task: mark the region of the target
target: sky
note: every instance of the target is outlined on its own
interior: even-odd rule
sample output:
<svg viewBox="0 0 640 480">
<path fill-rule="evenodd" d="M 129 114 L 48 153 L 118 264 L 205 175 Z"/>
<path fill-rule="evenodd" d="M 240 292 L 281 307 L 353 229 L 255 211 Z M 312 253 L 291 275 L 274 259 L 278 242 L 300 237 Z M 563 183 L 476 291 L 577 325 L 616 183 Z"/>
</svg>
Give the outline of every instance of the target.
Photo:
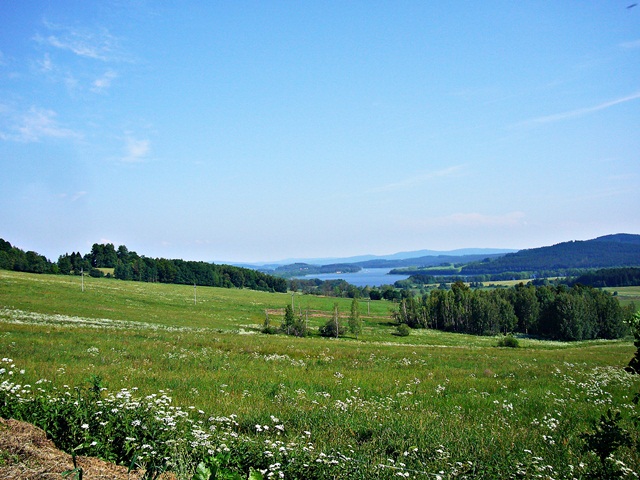
<svg viewBox="0 0 640 480">
<path fill-rule="evenodd" d="M 94 243 L 122 244 L 144 256 L 232 262 L 386 254 L 423 249 L 494 248 L 523 249 L 617 233 L 640 233 L 640 5 L 629 8 L 632 0 L 441 1 L 197 1 L 91 0 L 39 1 L 3 0 L 0 4 L 0 237 L 20 248 L 38 252 L 55 261 L 63 253 L 88 253 Z"/>
</svg>

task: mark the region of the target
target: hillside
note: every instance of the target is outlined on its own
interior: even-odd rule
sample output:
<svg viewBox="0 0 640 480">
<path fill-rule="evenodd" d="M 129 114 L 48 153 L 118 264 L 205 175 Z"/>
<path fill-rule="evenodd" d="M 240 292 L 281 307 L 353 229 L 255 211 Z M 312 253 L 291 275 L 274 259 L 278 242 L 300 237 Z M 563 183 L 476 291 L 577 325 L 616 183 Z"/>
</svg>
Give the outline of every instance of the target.
<svg viewBox="0 0 640 480">
<path fill-rule="evenodd" d="M 416 267 L 430 267 L 441 266 L 450 264 L 454 264 L 458 265 L 481 261 L 487 258 L 497 258 L 502 257 L 505 253 L 492 253 L 488 254 L 440 255 L 432 255 L 403 259 L 392 259 L 388 260 L 382 259 L 355 263 L 358 266 L 364 268 L 393 268 Z"/>
<path fill-rule="evenodd" d="M 640 235 L 621 234 L 600 237 L 585 241 L 569 241 L 550 246 L 523 250 L 505 255 L 487 262 L 472 263 L 462 268 L 461 275 L 492 274 L 506 272 L 524 272 L 559 271 L 569 269 L 583 269 L 640 266 Z"/>
</svg>

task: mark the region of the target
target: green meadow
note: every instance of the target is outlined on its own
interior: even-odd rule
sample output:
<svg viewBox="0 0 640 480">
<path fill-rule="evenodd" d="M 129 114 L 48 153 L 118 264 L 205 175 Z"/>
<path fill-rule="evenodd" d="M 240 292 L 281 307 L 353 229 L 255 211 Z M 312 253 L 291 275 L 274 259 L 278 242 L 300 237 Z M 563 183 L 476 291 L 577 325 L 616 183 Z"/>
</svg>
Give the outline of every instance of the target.
<svg viewBox="0 0 640 480">
<path fill-rule="evenodd" d="M 35 275 L 0 270 L 0 374 L 5 401 L 15 402 L 14 415 L 38 420 L 53 432 L 63 428 L 39 411 L 82 411 L 63 427 L 87 453 L 122 462 L 129 454 L 150 472 L 157 463 L 155 441 L 174 446 L 170 453 L 163 449 L 161 465 L 181 478 L 194 478 L 196 464 L 212 458 L 227 471 L 246 478 L 251 469 L 265 478 L 590 478 L 608 468 L 626 478 L 636 478 L 639 466 L 636 393 L 640 390 L 640 379 L 623 370 L 635 352 L 632 340 L 565 343 L 519 338 L 519 348 L 497 348 L 498 338 L 448 334 L 429 330 L 412 331 L 408 337 L 397 336 L 390 316 L 396 305 L 385 301 L 359 302 L 364 331 L 356 338 L 325 339 L 315 334 L 306 338 L 260 334 L 266 314 L 277 326 L 287 304 L 306 317 L 314 332 L 330 317 L 336 302 L 345 323 L 352 300 L 243 290 L 129 282 L 105 278 Z M 621 413 L 615 424 L 627 437 L 604 463 L 587 444 L 584 434 L 595 434 L 608 410 Z M 126 430 L 122 437 L 128 452 L 114 454 L 104 438 Z M 77 398 L 93 384 L 97 411 Z M 169 421 L 161 415 L 143 416 L 157 408 L 176 419 Z M 99 423 L 107 402 L 113 416 Z"/>
<path fill-rule="evenodd" d="M 640 305 L 640 286 L 635 286 L 631 287 L 608 287 L 604 289 L 615 294 L 622 305 L 625 305 L 633 303 L 637 306 Z"/>
</svg>

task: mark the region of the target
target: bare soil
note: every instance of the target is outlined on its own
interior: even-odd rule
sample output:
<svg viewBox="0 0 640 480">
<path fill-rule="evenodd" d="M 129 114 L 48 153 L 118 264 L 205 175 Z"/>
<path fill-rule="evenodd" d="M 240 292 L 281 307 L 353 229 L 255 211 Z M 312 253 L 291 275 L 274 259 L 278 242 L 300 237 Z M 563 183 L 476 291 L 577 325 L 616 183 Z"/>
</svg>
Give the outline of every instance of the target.
<svg viewBox="0 0 640 480">
<path fill-rule="evenodd" d="M 46 438 L 45 432 L 39 428 L 27 423 L 11 419 L 7 420 L 0 418 L 0 480 L 44 480 L 61 479 L 74 480 L 79 477 L 72 471 L 74 468 L 72 456 L 56 448 L 52 441 Z M 77 456 L 76 461 L 77 467 L 82 469 L 82 480 L 131 480 L 140 479 L 144 472 L 136 471 L 128 472 L 126 468 L 96 458 Z M 171 478 L 163 475 L 162 478 Z M 70 472 L 64 477 L 65 472 Z"/>
</svg>

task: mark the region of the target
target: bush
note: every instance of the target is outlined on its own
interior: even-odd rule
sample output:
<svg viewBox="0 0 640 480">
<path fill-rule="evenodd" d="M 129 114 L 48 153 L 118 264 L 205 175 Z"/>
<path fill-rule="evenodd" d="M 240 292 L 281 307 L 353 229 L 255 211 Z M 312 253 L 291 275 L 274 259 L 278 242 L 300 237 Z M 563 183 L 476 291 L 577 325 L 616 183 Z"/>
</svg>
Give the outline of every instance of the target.
<svg viewBox="0 0 640 480">
<path fill-rule="evenodd" d="M 104 272 L 100 270 L 95 268 L 91 268 L 90 272 L 89 270 L 89 275 L 94 278 L 99 278 L 104 277 Z"/>
<path fill-rule="evenodd" d="M 327 323 L 319 328 L 319 334 L 324 337 L 337 337 L 341 336 L 345 334 L 347 330 L 345 326 L 341 325 L 340 323 L 336 326 L 336 322 L 331 318 Z M 336 328 L 338 330 L 336 334 L 336 332 Z"/>
<path fill-rule="evenodd" d="M 512 335 L 507 335 L 505 336 L 504 336 L 498 340 L 498 347 L 502 347 L 517 348 L 519 347 L 519 343 L 517 338 L 516 338 Z"/>
<path fill-rule="evenodd" d="M 262 331 L 262 333 L 272 335 L 270 334 L 274 334 L 278 333 L 278 328 L 273 326 L 267 325 L 268 326 L 263 326 Z"/>
<path fill-rule="evenodd" d="M 396 335 L 399 336 L 409 336 L 410 334 L 411 329 L 410 328 L 407 324 L 402 323 L 397 326 Z"/>
</svg>

